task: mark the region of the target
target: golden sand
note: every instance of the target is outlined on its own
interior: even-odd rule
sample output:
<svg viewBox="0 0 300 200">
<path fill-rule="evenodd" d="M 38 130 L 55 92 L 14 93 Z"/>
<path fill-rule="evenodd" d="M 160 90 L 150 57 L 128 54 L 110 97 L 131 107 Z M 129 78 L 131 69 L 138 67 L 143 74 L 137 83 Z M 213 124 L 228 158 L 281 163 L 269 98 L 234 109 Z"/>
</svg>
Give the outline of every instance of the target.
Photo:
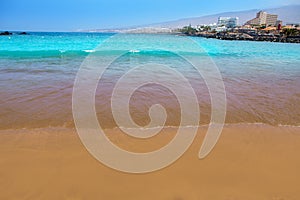
<svg viewBox="0 0 300 200">
<path fill-rule="evenodd" d="M 129 174 L 116 171 L 105 166 L 96 160 L 89 154 L 81 143 L 74 129 L 58 129 L 10 130 L 0 131 L 0 199 L 104 199 L 109 200 L 120 199 L 141 200 L 145 199 L 188 200 L 198 199 L 221 200 L 269 200 L 300 199 L 300 155 L 300 127 L 275 127 L 264 125 L 231 125 L 226 126 L 218 143 L 211 154 L 203 160 L 199 160 L 197 156 L 204 137 L 206 128 L 200 128 L 198 135 L 190 148 L 178 161 L 166 168 L 153 173 L 143 174 Z M 143 151 L 151 149 L 156 149 L 168 142 L 172 135 L 171 130 L 167 130 L 159 137 L 157 142 L 151 141 L 147 142 L 130 141 L 127 137 L 122 136 L 118 130 L 109 130 L 108 134 L 112 140 L 121 147 L 137 151 Z"/>
</svg>

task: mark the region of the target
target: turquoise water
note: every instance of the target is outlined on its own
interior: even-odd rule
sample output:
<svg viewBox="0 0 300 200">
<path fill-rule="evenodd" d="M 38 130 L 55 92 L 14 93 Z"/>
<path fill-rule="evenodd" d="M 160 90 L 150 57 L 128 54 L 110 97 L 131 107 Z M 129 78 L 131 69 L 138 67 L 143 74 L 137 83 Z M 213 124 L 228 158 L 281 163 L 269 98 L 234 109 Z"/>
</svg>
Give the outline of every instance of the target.
<svg viewBox="0 0 300 200">
<path fill-rule="evenodd" d="M 82 62 L 96 47 L 115 34 L 93 33 L 32 33 L 28 35 L 0 36 L 0 115 L 1 129 L 12 128 L 62 126 L 73 126 L 71 104 L 73 83 L 77 72 Z M 300 125 L 300 44 L 238 41 L 226 41 L 193 37 L 196 42 L 202 47 L 218 67 L 223 77 L 226 89 L 228 106 L 226 123 L 265 123 L 275 125 Z M 156 51 L 137 51 L 133 51 L 111 66 L 104 78 L 104 86 L 99 89 L 97 95 L 96 107 L 101 116 L 107 116 L 102 120 L 103 126 L 114 127 L 112 116 L 108 113 L 110 92 L 116 80 L 129 68 L 128 59 L 134 58 L 143 64 L 152 61 L 172 65 L 187 77 L 191 82 L 197 94 L 202 113 L 201 124 L 209 123 L 210 113 L 210 101 L 205 84 L 199 75 L 188 65 L 168 52 Z M 171 115 L 167 125 L 178 125 L 179 115 L 177 110 L 178 104 L 170 92 L 157 86 L 149 86 L 142 89 L 133 100 L 132 109 L 132 114 L 139 124 L 144 125 L 149 121 L 147 110 L 151 104 L 158 102 L 166 106 Z M 148 42 L 149 37 L 171 46 L 176 50 L 176 41 L 179 36 L 171 35 L 138 35 L 146 47 L 152 45 Z"/>
</svg>

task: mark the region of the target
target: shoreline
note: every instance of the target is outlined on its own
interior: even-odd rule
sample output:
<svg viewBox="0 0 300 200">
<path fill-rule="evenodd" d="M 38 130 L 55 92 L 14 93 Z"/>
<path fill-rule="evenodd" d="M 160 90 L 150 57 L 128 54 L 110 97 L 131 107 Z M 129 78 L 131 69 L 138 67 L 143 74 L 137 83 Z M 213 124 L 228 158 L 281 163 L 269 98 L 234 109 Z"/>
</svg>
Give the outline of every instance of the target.
<svg viewBox="0 0 300 200">
<path fill-rule="evenodd" d="M 10 132 L 17 131 L 15 132 L 24 131 L 34 131 L 43 130 L 47 131 L 48 130 L 52 131 L 55 130 L 76 131 L 76 128 L 74 124 L 71 125 L 66 123 L 65 125 L 59 126 L 52 126 L 50 125 L 46 127 L 40 127 L 36 126 L 30 127 L 14 127 L 16 128 L 9 127 L 1 129 L 0 130 L 0 134 L 7 131 Z M 245 127 L 250 126 L 265 127 L 282 128 L 280 127 L 293 128 L 300 128 L 300 125 L 290 124 L 271 124 L 260 122 L 239 122 L 235 123 L 225 123 L 222 128 L 228 128 Z M 167 125 L 169 126 L 157 127 L 150 127 L 146 128 L 142 127 L 139 129 L 178 129 L 178 126 Z M 196 127 L 199 129 L 206 129 L 211 125 L 209 124 L 200 124 L 197 126 L 188 126 L 190 125 L 183 126 L 183 128 Z M 117 126 L 113 127 L 104 127 L 104 128 L 100 126 L 104 131 L 112 131 L 121 129 Z M 129 130 L 132 129 L 137 129 L 135 128 L 125 128 Z"/>
<path fill-rule="evenodd" d="M 258 200 L 291 199 L 298 199 L 300 195 L 298 188 L 300 177 L 298 170 L 300 166 L 300 159 L 298 153 L 300 149 L 300 127 L 279 127 L 257 124 L 243 125 L 226 125 L 219 141 L 208 157 L 199 160 L 197 156 L 205 135 L 207 127 L 200 127 L 193 143 L 181 158 L 168 167 L 153 173 L 135 175 L 119 172 L 106 167 L 91 156 L 81 143 L 74 129 L 62 128 L 7 130 L 0 130 L 0 180 L 1 184 L 0 199 L 18 199 L 22 198 L 35 199 L 144 199 L 168 199 L 173 200 L 182 199 L 209 199 L 213 200 L 232 199 Z M 107 135 L 115 144 L 126 150 L 137 152 L 141 152 L 158 149 L 165 145 L 174 135 L 173 128 L 166 128 L 164 134 L 160 134 L 149 141 L 124 137 L 119 130 L 108 130 Z"/>
<path fill-rule="evenodd" d="M 300 42 L 300 36 L 288 37 L 283 37 L 271 35 L 257 35 L 253 37 L 248 35 L 249 34 L 233 33 L 208 33 L 201 33 L 197 34 L 178 34 L 182 36 L 200 37 L 208 39 L 228 40 L 229 41 L 247 41 L 262 42 L 266 42 L 285 43 L 292 43 L 299 44 Z"/>
</svg>

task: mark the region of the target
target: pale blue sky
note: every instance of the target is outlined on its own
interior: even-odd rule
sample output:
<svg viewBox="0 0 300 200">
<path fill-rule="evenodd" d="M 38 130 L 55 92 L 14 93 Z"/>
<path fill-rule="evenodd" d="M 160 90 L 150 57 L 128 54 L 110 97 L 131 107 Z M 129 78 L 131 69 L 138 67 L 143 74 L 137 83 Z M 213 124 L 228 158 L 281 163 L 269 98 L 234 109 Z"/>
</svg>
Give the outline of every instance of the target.
<svg viewBox="0 0 300 200">
<path fill-rule="evenodd" d="M 252 0 L 250 1 L 238 0 L 184 0 L 103 0 L 0 0 L 0 30 L 51 31 L 72 31 L 80 29 L 107 28 L 123 27 L 161 22 L 189 17 L 194 17 L 222 12 L 255 9 L 260 9 L 292 4 L 299 3 L 300 0 Z"/>
</svg>

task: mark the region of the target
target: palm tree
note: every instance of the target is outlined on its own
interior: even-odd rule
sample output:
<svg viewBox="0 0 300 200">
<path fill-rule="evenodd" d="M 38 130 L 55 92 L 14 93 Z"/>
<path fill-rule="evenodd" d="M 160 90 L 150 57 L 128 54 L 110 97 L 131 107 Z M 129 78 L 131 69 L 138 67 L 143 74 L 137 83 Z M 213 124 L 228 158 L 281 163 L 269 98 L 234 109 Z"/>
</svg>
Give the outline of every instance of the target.
<svg viewBox="0 0 300 200">
<path fill-rule="evenodd" d="M 297 29 L 295 29 L 285 28 L 285 30 L 284 28 L 282 32 L 287 36 L 295 36 L 299 34 Z"/>
</svg>

